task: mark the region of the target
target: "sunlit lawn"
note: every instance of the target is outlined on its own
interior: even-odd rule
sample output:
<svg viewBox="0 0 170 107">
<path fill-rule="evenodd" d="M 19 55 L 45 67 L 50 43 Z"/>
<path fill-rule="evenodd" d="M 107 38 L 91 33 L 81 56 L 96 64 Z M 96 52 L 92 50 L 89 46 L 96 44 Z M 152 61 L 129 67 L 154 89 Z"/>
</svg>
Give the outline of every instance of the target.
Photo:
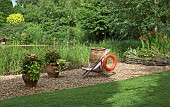
<svg viewBox="0 0 170 107">
<path fill-rule="evenodd" d="M 170 71 L 166 71 L 168 72 L 164 72 L 156 74 L 140 77 L 132 79 L 109 83 L 92 86 L 84 87 L 80 88 L 70 89 L 63 90 L 40 94 L 28 96 L 18 97 L 10 99 L 4 100 L 0 100 L 0 107 L 96 107 L 100 106 L 103 107 L 170 107 Z"/>
</svg>

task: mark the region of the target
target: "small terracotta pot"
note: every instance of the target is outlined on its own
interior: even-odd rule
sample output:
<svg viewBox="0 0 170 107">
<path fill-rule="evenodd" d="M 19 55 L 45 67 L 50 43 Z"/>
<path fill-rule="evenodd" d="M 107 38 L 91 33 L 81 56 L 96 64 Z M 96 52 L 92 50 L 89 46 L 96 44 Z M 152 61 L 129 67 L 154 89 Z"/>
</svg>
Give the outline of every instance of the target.
<svg viewBox="0 0 170 107">
<path fill-rule="evenodd" d="M 55 72 L 56 68 L 56 66 L 47 65 L 45 69 L 47 73 L 49 78 L 58 78 L 59 76 L 59 72 Z"/>
<path fill-rule="evenodd" d="M 35 81 L 31 80 L 30 79 L 30 73 L 28 72 L 23 75 L 22 76 L 24 82 L 27 88 L 28 87 L 35 87 L 37 84 L 38 80 L 33 80 Z"/>
</svg>

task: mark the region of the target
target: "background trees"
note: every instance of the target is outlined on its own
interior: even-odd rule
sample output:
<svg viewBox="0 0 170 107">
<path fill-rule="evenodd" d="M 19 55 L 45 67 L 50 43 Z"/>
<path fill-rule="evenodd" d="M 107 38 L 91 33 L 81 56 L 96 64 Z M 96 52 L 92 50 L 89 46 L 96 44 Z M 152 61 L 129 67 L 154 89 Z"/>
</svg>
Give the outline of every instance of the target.
<svg viewBox="0 0 170 107">
<path fill-rule="evenodd" d="M 167 19 L 170 15 L 168 11 L 170 11 L 170 5 L 168 5 L 170 2 L 167 0 L 126 0 L 122 0 L 116 1 L 118 0 L 113 0 L 112 5 L 113 5 L 111 11 L 112 9 L 111 22 L 112 28 L 111 30 L 117 35 L 116 38 L 119 35 L 118 39 L 119 38 L 129 37 L 133 38 L 138 37 L 142 34 L 145 34 L 146 32 L 154 30 L 154 29 L 156 26 L 160 28 L 162 28 L 158 30 L 163 30 L 163 28 L 168 28 L 168 23 L 169 23 Z"/>
<path fill-rule="evenodd" d="M 134 39 L 139 37 L 143 34 L 145 34 L 150 31 L 156 30 L 166 32 L 168 35 L 170 31 L 170 21 L 168 20 L 170 17 L 170 1 L 168 0 L 118 0 L 120 1 L 114 0 L 66 0 L 68 1 L 62 0 L 18 0 L 18 4 L 14 9 L 10 0 L 0 0 L 1 19 L 1 23 L 6 21 L 6 17 L 10 14 L 18 12 L 23 14 L 25 18 L 25 24 L 30 23 L 36 24 L 43 29 L 42 37 L 44 37 L 49 40 L 58 41 L 77 41 L 81 42 L 86 41 L 99 41 L 105 39 L 112 38 L 120 40 L 121 39 L 127 39 L 132 38 Z M 24 4 L 24 8 L 20 8 L 22 4 Z"/>
<path fill-rule="evenodd" d="M 82 1 L 80 8 L 77 9 L 77 15 L 76 13 L 78 20 L 79 23 L 83 29 L 87 30 L 88 34 L 87 38 L 89 38 L 93 40 L 101 40 L 107 37 L 111 37 L 111 35 L 109 31 L 110 27 L 110 25 L 109 21 L 110 21 L 109 17 L 111 14 L 111 10 L 109 8 L 109 2 L 105 2 L 105 0 L 87 0 L 83 2 Z"/>
</svg>

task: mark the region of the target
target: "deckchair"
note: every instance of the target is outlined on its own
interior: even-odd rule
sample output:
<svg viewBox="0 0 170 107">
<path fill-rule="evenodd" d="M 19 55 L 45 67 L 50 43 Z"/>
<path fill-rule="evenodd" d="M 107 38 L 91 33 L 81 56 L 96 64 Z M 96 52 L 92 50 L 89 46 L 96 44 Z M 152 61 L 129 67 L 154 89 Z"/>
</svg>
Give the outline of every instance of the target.
<svg viewBox="0 0 170 107">
<path fill-rule="evenodd" d="M 101 67 L 102 61 L 103 61 L 105 56 L 109 53 L 110 50 L 108 49 L 106 49 L 103 55 L 98 62 L 97 62 L 93 64 L 88 68 L 82 67 L 82 70 L 85 71 L 83 74 L 84 79 L 90 72 L 95 72 L 100 74 L 105 75 L 103 72 L 103 69 Z M 98 70 L 96 72 L 96 69 L 100 69 Z"/>
</svg>

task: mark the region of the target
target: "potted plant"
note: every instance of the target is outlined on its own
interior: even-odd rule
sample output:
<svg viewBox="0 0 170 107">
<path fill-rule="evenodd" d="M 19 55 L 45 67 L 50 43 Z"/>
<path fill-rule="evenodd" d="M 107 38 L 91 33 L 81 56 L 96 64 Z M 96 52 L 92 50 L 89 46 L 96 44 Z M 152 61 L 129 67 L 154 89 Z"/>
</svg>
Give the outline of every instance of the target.
<svg viewBox="0 0 170 107">
<path fill-rule="evenodd" d="M 39 56 L 28 54 L 26 54 L 24 59 L 23 60 L 22 64 L 21 65 L 21 71 L 22 77 L 24 81 L 24 83 L 25 83 L 27 87 L 34 87 L 36 86 L 40 76 L 41 66 L 41 62 L 38 57 Z"/>
<path fill-rule="evenodd" d="M 66 69 L 67 68 L 67 64 L 66 60 L 62 59 L 61 58 L 60 53 L 55 50 L 51 51 L 50 50 L 46 51 L 45 57 L 46 67 L 46 71 L 48 75 L 48 77 L 53 78 L 51 77 L 55 78 L 59 77 L 59 72 L 60 72 Z"/>
</svg>

